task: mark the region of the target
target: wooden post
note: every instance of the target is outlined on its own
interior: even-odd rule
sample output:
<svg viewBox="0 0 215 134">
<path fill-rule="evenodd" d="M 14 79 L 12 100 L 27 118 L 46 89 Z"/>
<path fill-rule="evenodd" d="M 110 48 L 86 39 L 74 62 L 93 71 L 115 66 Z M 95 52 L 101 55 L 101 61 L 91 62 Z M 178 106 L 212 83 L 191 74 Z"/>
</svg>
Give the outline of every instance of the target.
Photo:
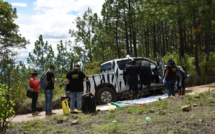
<svg viewBox="0 0 215 134">
<path fill-rule="evenodd" d="M 71 59 L 70 70 L 74 69 L 73 68 L 73 58 Z"/>
</svg>

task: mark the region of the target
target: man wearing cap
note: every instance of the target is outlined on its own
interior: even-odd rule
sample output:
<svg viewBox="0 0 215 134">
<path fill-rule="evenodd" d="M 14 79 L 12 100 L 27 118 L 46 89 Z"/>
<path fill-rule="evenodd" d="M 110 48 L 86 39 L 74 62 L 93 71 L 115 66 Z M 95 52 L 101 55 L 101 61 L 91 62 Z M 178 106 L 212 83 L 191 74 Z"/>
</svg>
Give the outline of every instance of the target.
<svg viewBox="0 0 215 134">
<path fill-rule="evenodd" d="M 55 114 L 57 113 L 53 113 L 52 110 L 52 103 L 54 91 L 54 83 L 58 82 L 57 81 L 57 79 L 55 79 L 54 73 L 55 67 L 52 65 L 51 65 L 48 70 L 48 71 L 46 75 L 47 75 L 47 79 L 49 82 L 48 86 L 46 87 L 44 91 L 45 95 L 45 109 L 46 115 L 50 115 Z"/>
<path fill-rule="evenodd" d="M 67 79 L 67 84 L 69 84 L 70 92 L 70 98 L 71 96 L 70 108 L 72 113 L 74 111 L 75 99 L 77 100 L 77 106 L 78 110 L 81 110 L 82 98 L 82 94 L 84 89 L 83 82 L 84 81 L 86 81 L 85 77 L 86 78 L 85 74 L 81 71 L 80 72 L 80 67 L 79 65 L 75 65 L 74 68 L 74 70 L 72 70 L 68 73 L 66 77 Z"/>
<path fill-rule="evenodd" d="M 139 97 L 138 96 L 138 77 L 139 69 L 137 65 L 136 66 L 136 61 L 132 61 L 132 64 L 126 68 L 126 74 L 128 78 L 129 87 L 130 91 L 132 91 L 134 94 L 135 98 Z"/>
</svg>

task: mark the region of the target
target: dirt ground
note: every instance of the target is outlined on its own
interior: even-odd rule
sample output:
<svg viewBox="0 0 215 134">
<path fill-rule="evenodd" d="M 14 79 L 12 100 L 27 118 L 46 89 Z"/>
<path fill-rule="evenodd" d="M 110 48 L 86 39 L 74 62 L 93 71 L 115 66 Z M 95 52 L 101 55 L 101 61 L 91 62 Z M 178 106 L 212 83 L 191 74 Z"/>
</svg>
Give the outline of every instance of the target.
<svg viewBox="0 0 215 134">
<path fill-rule="evenodd" d="M 209 90 L 210 88 L 210 90 L 214 90 L 215 86 L 215 83 L 210 83 L 212 84 L 200 85 L 202 86 L 197 86 L 186 88 L 186 94 L 194 95 L 197 94 L 202 93 Z M 45 114 L 44 110 L 43 113 L 42 111 L 39 115 L 35 116 L 32 116 L 32 114 L 19 115 L 14 117 L 12 120 L 11 118 L 12 122 L 19 122 L 28 121 L 36 119 L 43 119 L 47 117 Z M 56 109 L 52 111 L 56 113 L 59 114 L 63 114 L 63 113 L 62 109 Z M 99 109 L 103 106 L 97 106 L 97 109 Z"/>
</svg>

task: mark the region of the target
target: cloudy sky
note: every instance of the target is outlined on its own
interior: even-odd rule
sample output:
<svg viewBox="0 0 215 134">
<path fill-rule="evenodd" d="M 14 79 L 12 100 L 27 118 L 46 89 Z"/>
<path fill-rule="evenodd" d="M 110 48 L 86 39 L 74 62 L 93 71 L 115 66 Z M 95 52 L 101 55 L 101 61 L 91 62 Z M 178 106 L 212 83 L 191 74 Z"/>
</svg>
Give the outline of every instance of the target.
<svg viewBox="0 0 215 134">
<path fill-rule="evenodd" d="M 13 5 L 17 10 L 18 18 L 15 22 L 20 26 L 19 30 L 23 37 L 25 37 L 31 42 L 26 49 L 20 50 L 20 59 L 25 60 L 28 55 L 28 53 L 32 51 L 34 47 L 34 43 L 38 38 L 41 33 L 43 35 L 44 41 L 48 41 L 56 51 L 56 47 L 60 40 L 66 41 L 70 38 L 69 32 L 68 34 L 69 29 L 73 29 L 76 27 L 73 23 L 76 17 L 82 15 L 87 9 L 89 7 L 96 13 L 100 14 L 102 8 L 102 4 L 106 1 L 104 0 L 4 0 Z"/>
</svg>

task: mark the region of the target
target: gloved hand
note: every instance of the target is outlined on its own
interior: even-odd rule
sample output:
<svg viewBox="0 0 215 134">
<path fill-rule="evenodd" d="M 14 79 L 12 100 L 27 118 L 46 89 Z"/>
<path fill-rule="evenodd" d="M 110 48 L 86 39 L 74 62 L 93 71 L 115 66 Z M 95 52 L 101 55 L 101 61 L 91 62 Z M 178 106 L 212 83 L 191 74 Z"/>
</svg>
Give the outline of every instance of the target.
<svg viewBox="0 0 215 134">
<path fill-rule="evenodd" d="M 180 88 L 182 85 L 182 83 L 180 81 L 179 84 Z"/>
<path fill-rule="evenodd" d="M 163 80 L 163 83 L 165 83 L 165 77 Z"/>
</svg>

